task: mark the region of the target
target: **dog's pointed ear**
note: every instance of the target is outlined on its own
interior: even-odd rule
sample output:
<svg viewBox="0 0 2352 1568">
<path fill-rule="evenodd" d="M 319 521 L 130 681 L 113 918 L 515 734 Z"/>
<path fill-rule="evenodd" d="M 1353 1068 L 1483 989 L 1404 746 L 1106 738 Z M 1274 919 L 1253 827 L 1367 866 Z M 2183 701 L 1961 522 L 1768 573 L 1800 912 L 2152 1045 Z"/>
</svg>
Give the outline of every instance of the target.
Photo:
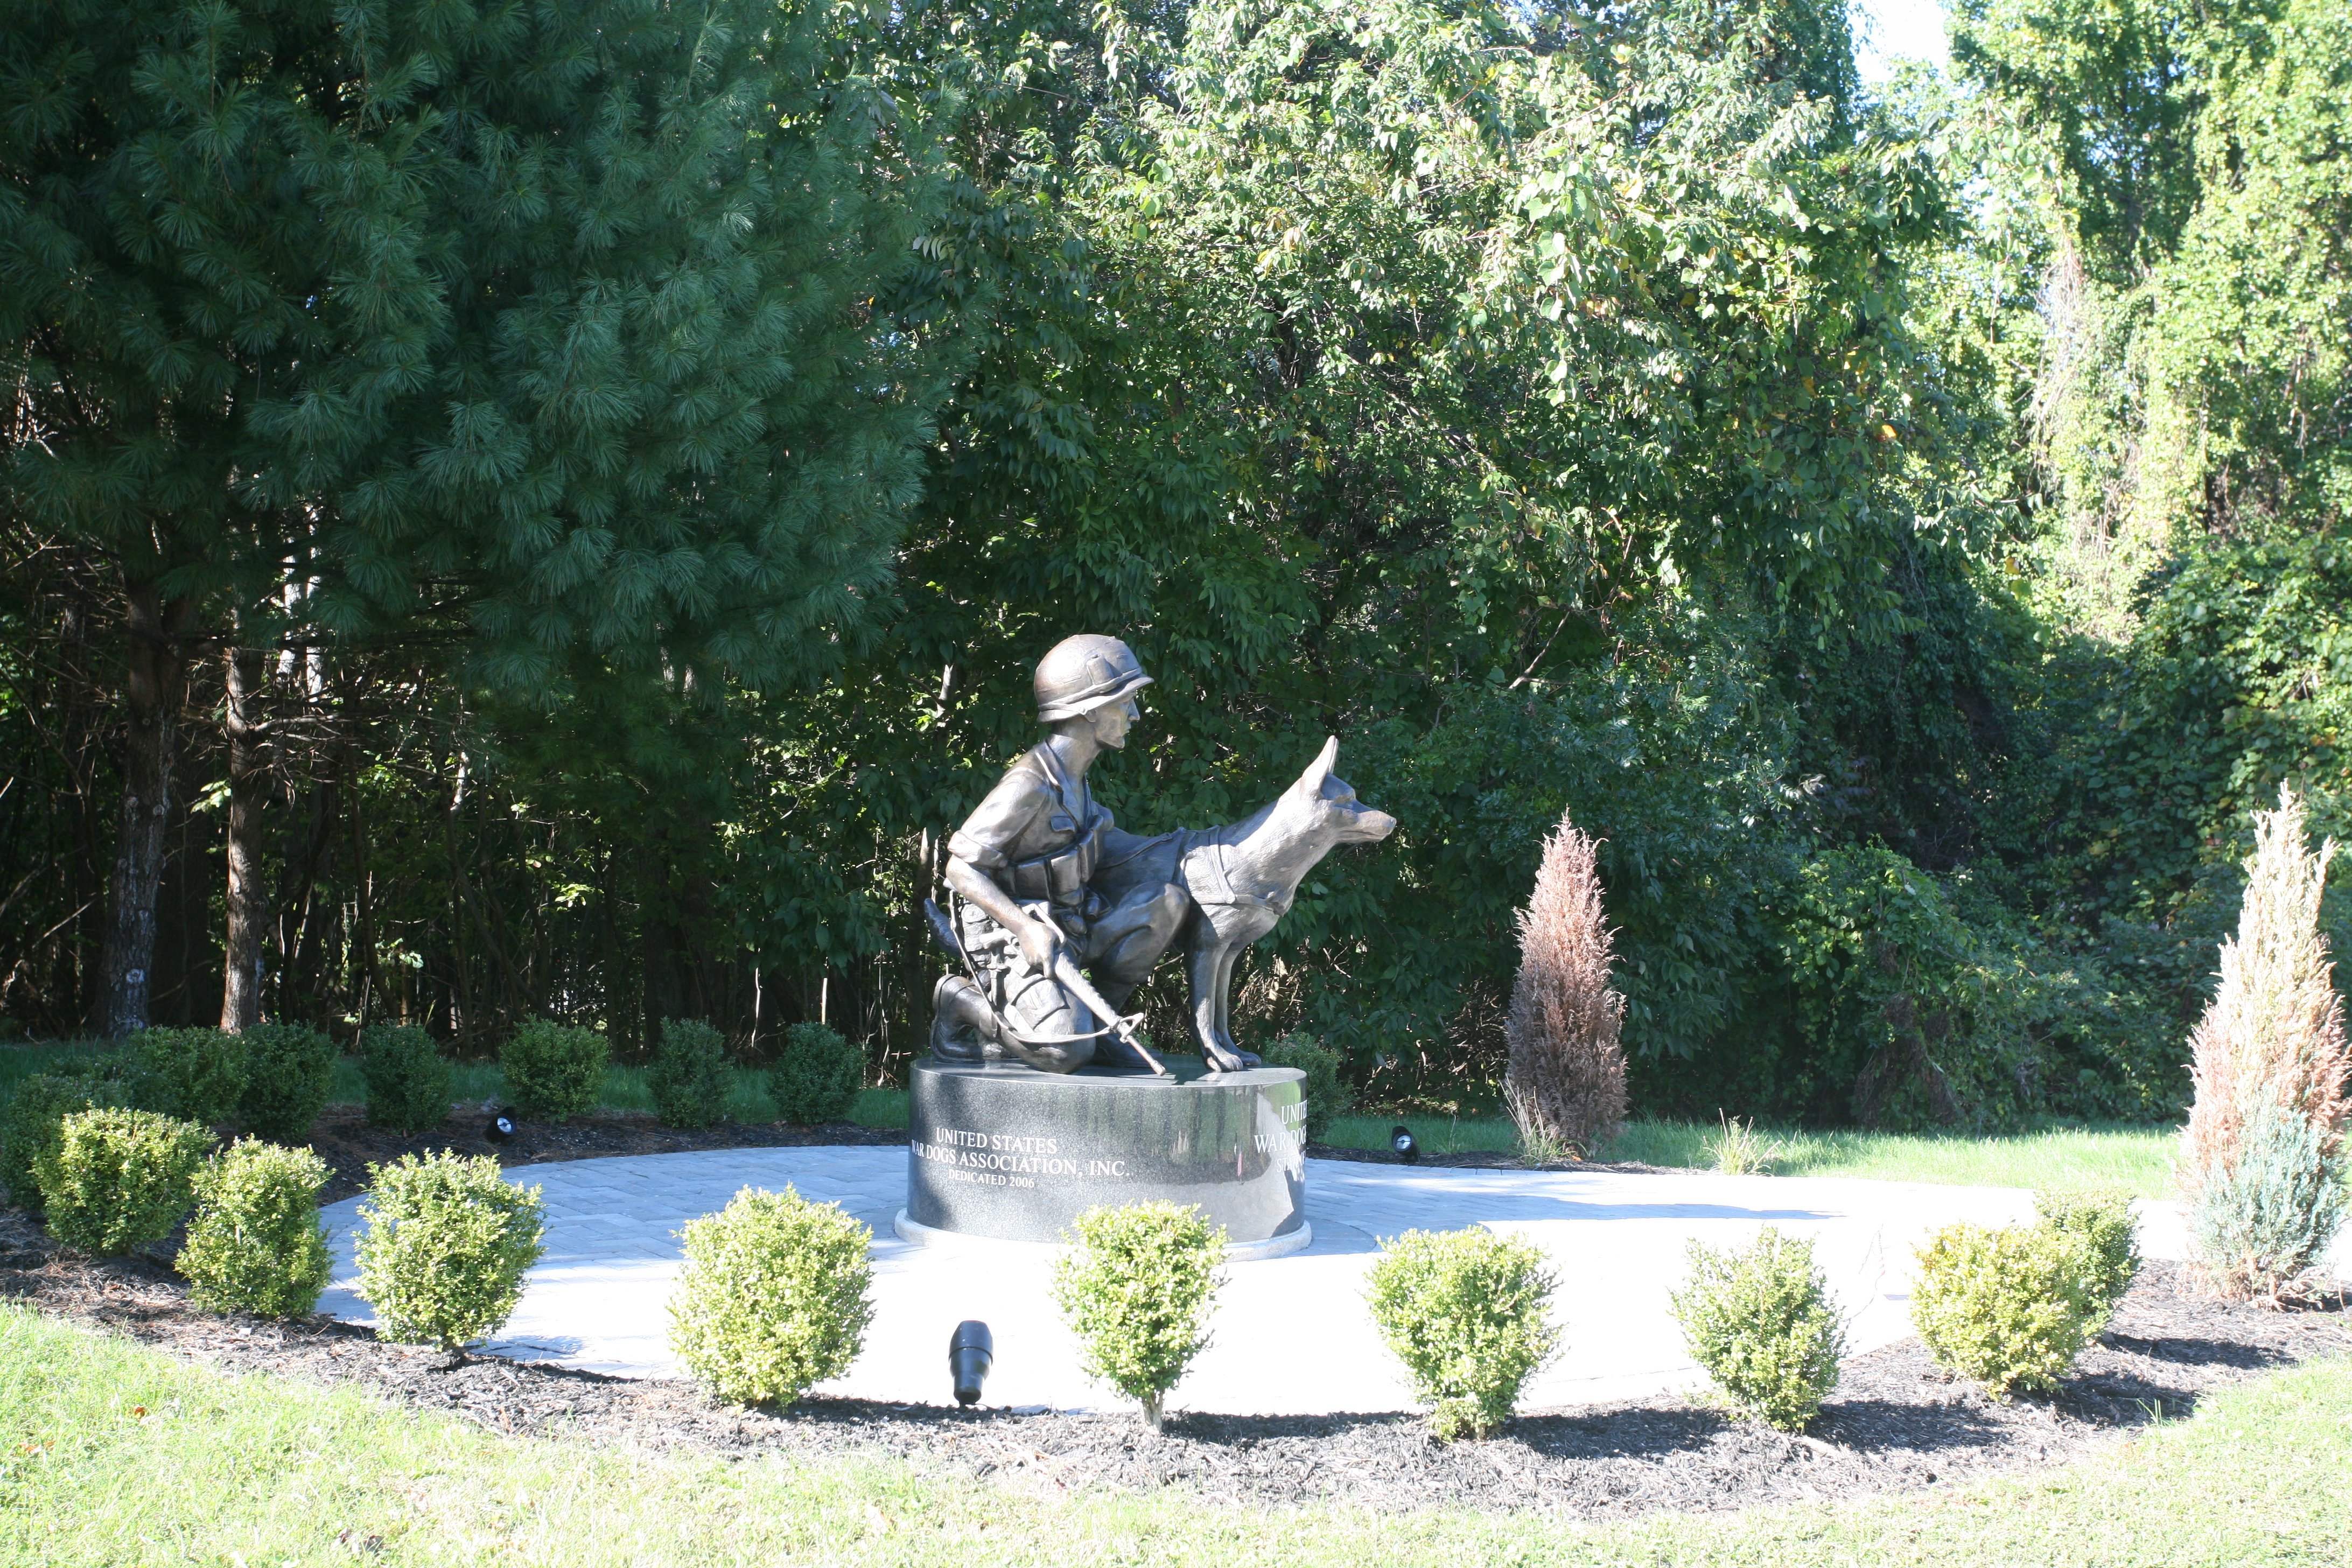
<svg viewBox="0 0 2352 1568">
<path fill-rule="evenodd" d="M 1325 783 L 1336 763 L 1338 742 L 1336 736 L 1328 737 L 1325 745 L 1316 760 L 1299 779 L 1299 789 L 1310 795 L 1319 795 Z"/>
</svg>

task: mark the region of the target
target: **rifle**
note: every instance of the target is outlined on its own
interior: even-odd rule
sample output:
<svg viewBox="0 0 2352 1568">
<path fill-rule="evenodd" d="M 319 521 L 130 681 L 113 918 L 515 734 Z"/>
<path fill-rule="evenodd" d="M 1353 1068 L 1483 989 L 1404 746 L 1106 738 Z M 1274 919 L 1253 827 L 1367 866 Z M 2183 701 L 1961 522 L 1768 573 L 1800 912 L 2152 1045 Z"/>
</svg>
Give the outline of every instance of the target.
<svg viewBox="0 0 2352 1568">
<path fill-rule="evenodd" d="M 1012 1038 L 1031 1045 L 1056 1044 L 1114 1034 L 1160 1077 L 1173 1077 L 1170 1069 L 1144 1046 L 1134 1026 L 1135 1019 L 1120 1016 L 1108 1005 L 1064 949 L 1057 949 L 1051 976 L 1099 1019 L 1108 1020 L 1103 1027 L 1077 1034 L 1056 1037 L 1034 1037 L 1016 1027 L 998 1011 L 953 922 L 931 898 L 923 900 L 923 910 L 936 938 L 960 961 L 994 1018 L 997 1027 Z M 1043 905 L 1026 907 L 1034 919 L 1050 919 L 1050 913 Z"/>
</svg>

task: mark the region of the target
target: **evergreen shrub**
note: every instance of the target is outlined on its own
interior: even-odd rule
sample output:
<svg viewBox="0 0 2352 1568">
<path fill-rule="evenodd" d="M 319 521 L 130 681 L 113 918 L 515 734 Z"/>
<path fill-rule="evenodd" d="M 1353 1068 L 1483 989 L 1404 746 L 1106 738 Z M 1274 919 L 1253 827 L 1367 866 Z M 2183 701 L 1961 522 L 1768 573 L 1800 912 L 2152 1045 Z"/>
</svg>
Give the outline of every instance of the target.
<svg viewBox="0 0 2352 1568">
<path fill-rule="evenodd" d="M 673 1018 L 662 1023 L 660 1047 L 647 1076 L 647 1086 L 661 1121 L 671 1127 L 696 1128 L 707 1126 L 722 1119 L 733 1081 L 722 1033 L 704 1021 Z"/>
<path fill-rule="evenodd" d="M 864 1084 L 865 1060 L 860 1049 L 834 1029 L 820 1024 L 802 1023 L 787 1031 L 785 1045 L 769 1076 L 769 1090 L 782 1122 L 807 1125 L 840 1121 L 847 1115 Z"/>
<path fill-rule="evenodd" d="M 0 1187 L 12 1204 L 37 1213 L 42 1208 L 42 1198 L 33 1168 L 42 1151 L 54 1148 L 66 1116 L 92 1108 L 128 1104 L 128 1086 L 106 1079 L 94 1069 L 39 1073 L 21 1081 L 0 1122 Z"/>
<path fill-rule="evenodd" d="M 1089 1209 L 1073 1222 L 1074 1248 L 1057 1263 L 1054 1277 L 1055 1298 L 1080 1342 L 1082 1363 L 1088 1374 L 1140 1403 L 1147 1424 L 1156 1432 L 1161 1429 L 1165 1397 L 1208 1341 L 1206 1321 L 1220 1285 L 1225 1232 L 1209 1225 L 1192 1206 L 1156 1202 Z"/>
<path fill-rule="evenodd" d="M 610 1058 L 609 1043 L 600 1031 L 542 1020 L 526 1021 L 500 1052 L 499 1061 L 509 1098 L 520 1116 L 530 1121 L 563 1121 L 596 1106 Z"/>
<path fill-rule="evenodd" d="M 870 1231 L 835 1205 L 810 1203 L 789 1186 L 782 1194 L 745 1188 L 721 1212 L 689 1222 L 682 1234 L 686 1264 L 670 1302 L 671 1344 L 691 1373 L 719 1398 L 738 1405 L 790 1404 L 815 1384 L 843 1374 L 856 1358 L 872 1318 Z"/>
<path fill-rule="evenodd" d="M 1836 1387 L 1844 1344 L 1843 1328 L 1822 1271 L 1814 1265 L 1811 1238 L 1785 1237 L 1767 1226 L 1752 1247 L 1743 1252 L 1716 1251 L 1695 1240 L 1689 1246 L 1691 1279 L 1669 1301 L 1694 1358 L 1740 1411 L 1781 1430 L 1801 1431 L 1813 1420 L 1824 1397 Z"/>
<path fill-rule="evenodd" d="M 1309 1034 L 1297 1033 L 1277 1039 L 1261 1054 L 1265 1065 L 1299 1069 L 1305 1076 L 1302 1089 L 1306 1112 L 1305 1131 L 1309 1142 L 1326 1142 L 1331 1122 L 1353 1110 L 1353 1096 L 1342 1076 L 1343 1060 L 1339 1053 Z"/>
<path fill-rule="evenodd" d="M 319 1213 L 319 1194 L 331 1174 L 323 1161 L 311 1152 L 245 1138 L 208 1160 L 194 1179 L 195 1214 L 174 1265 L 191 1283 L 190 1300 L 205 1310 L 250 1312 L 276 1318 L 301 1317 L 313 1310 L 331 1277 L 331 1260 Z"/>
<path fill-rule="evenodd" d="M 1413 1231 L 1384 1241 L 1368 1279 L 1368 1298 L 1375 1325 L 1407 1370 L 1421 1400 L 1433 1405 L 1432 1432 L 1442 1440 L 1492 1435 L 1510 1416 L 1524 1382 L 1551 1358 L 1559 1342 L 1548 1310 L 1557 1280 L 1537 1247 L 1475 1226 L 1454 1232 Z"/>
<path fill-rule="evenodd" d="M 410 1025 L 377 1025 L 362 1032 L 360 1066 L 366 1089 L 367 1117 L 370 1124 L 413 1135 L 438 1126 L 450 1110 L 454 1072 L 425 1029 Z"/>
<path fill-rule="evenodd" d="M 244 1039 L 215 1028 L 150 1028 L 138 1033 L 131 1046 L 132 1095 L 138 1104 L 169 1117 L 215 1126 L 235 1122 L 241 1108 L 247 1060 Z"/>
<path fill-rule="evenodd" d="M 2189 1217 L 2195 1253 L 2228 1295 L 2277 1294 L 2294 1284 L 2327 1248 L 2346 1217 L 2346 1166 L 2342 1155 L 2328 1156 L 2326 1131 L 2288 1108 L 2267 1104 L 2257 1106 L 2240 1131 L 2234 1163 L 2208 1173 L 2193 1197 Z"/>
<path fill-rule="evenodd" d="M 306 1136 L 329 1098 L 337 1050 L 328 1037 L 315 1028 L 297 1022 L 258 1025 L 242 1033 L 245 1078 L 239 1103 L 240 1122 L 246 1130 L 266 1138 L 290 1142 Z"/>
<path fill-rule="evenodd" d="M 120 1255 L 167 1237 L 194 1204 L 194 1180 L 214 1137 L 206 1126 L 151 1112 L 118 1107 L 102 1107 L 71 1113 L 63 1120 L 57 1142 L 38 1153 L 34 1166 L 51 1234 L 65 1246 L 89 1255 Z"/>
<path fill-rule="evenodd" d="M 384 1337 L 402 1342 L 435 1345 L 453 1354 L 504 1325 L 520 1298 L 523 1278 L 543 1253 L 541 1188 L 520 1188 L 503 1180 L 496 1159 L 442 1152 L 370 1166 L 371 1192 L 361 1211 L 364 1225 L 358 1240 L 359 1293 L 376 1308 Z"/>
<path fill-rule="evenodd" d="M 2074 1237 L 2084 1248 L 2089 1270 L 2089 1285 L 2097 1308 L 2090 1331 L 2095 1335 L 2103 1329 L 2137 1276 L 2141 1264 L 2129 1194 L 2111 1188 L 2036 1194 L 2037 1225 Z"/>
<path fill-rule="evenodd" d="M 1990 1228 L 1963 1224 L 1944 1227 L 1920 1253 L 1912 1301 L 1912 1320 L 1935 1360 L 1948 1370 L 1978 1383 L 1996 1400 L 2006 1400 L 2016 1388 L 2051 1390 L 2105 1319 L 2106 1310 L 2098 1292 L 2099 1265 L 2079 1235 L 2050 1226 Z"/>
</svg>

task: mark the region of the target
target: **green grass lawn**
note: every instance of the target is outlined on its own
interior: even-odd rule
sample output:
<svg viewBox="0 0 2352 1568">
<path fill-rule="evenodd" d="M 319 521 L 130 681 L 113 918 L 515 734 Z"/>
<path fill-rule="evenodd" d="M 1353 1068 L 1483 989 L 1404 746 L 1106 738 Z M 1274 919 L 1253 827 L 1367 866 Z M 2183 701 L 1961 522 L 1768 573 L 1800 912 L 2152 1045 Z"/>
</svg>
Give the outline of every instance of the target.
<svg viewBox="0 0 2352 1568">
<path fill-rule="evenodd" d="M 2103 1126 L 2058 1129 L 2005 1136 L 1898 1135 L 1844 1131 L 1763 1131 L 1765 1139 L 1781 1144 L 1772 1172 L 1791 1176 L 1846 1176 L 1934 1183 L 2044 1187 L 2116 1186 L 2148 1198 L 2169 1195 L 2173 1131 L 2168 1128 Z M 1401 1122 L 1412 1128 L 1424 1151 L 1516 1155 L 1519 1141 L 1509 1121 L 1502 1117 L 1454 1118 L 1409 1114 L 1335 1118 L 1328 1142 L 1345 1148 L 1386 1148 L 1391 1129 Z M 1633 1121 L 1604 1157 L 1670 1167 L 1705 1167 L 1712 1163 L 1706 1142 L 1718 1129 L 1698 1122 Z"/>
<path fill-rule="evenodd" d="M 1018 1493 L 893 1461 L 667 1458 L 559 1441 L 512 1439 L 341 1388 L 214 1372 L 11 1305 L 0 1311 L 0 1564 L 485 1564 L 577 1565 L 768 1563 L 973 1564 L 2343 1564 L 2352 1550 L 2352 1366 L 2339 1360 L 2286 1371 L 2215 1397 L 2191 1421 L 2169 1424 L 2048 1475 L 1893 1499 L 1588 1527 L 1536 1516 L 1213 1507 L 1186 1497 Z"/>
</svg>

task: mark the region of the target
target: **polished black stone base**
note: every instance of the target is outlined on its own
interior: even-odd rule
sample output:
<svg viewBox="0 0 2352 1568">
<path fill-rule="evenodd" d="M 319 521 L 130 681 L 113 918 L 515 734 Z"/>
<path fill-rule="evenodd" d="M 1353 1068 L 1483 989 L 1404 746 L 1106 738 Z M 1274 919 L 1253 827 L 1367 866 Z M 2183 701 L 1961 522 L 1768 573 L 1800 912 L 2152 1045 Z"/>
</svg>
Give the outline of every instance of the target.
<svg viewBox="0 0 2352 1568">
<path fill-rule="evenodd" d="M 1296 1068 L 1268 1068 L 1208 1077 L 1198 1059 L 1173 1058 L 1176 1082 L 1139 1073 L 1089 1070 L 1057 1076 L 1022 1067 L 951 1064 L 927 1058 L 912 1068 L 908 1196 L 902 1231 L 920 1240 L 939 1232 L 1018 1241 L 1060 1242 L 1077 1215 L 1097 1205 L 1166 1200 L 1195 1206 L 1245 1256 L 1284 1252 L 1309 1238 L 1303 1212 L 1304 1075 Z"/>
</svg>

